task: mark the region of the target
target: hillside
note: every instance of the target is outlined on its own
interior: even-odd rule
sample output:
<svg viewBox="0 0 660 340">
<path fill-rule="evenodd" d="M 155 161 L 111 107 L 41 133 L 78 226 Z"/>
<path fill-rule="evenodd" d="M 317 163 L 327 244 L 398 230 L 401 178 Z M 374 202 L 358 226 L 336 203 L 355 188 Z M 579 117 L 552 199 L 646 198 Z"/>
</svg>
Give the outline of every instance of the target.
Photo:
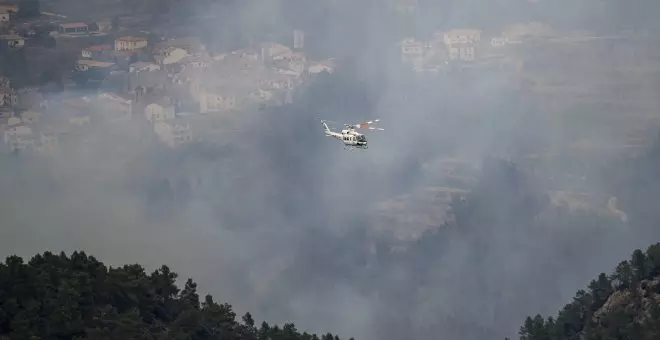
<svg viewBox="0 0 660 340">
<path fill-rule="evenodd" d="M 579 290 L 572 301 L 561 310 L 556 317 L 544 318 L 540 315 L 526 319 L 519 333 L 521 340 L 578 339 L 590 340 L 605 339 L 620 339 L 643 340 L 660 339 L 660 243 L 655 243 L 644 252 L 638 249 L 634 251 L 630 260 L 619 263 L 611 275 L 601 274 L 589 284 L 587 290 Z"/>
<path fill-rule="evenodd" d="M 0 339 L 190 339 L 236 339 L 336 340 L 340 338 L 331 334 L 320 336 L 299 332 L 293 324 L 286 324 L 281 327 L 263 322 L 259 328 L 248 312 L 244 315 L 241 322 L 236 321 L 231 305 L 218 303 L 208 294 L 200 304 L 196 283 L 188 279 L 183 290 L 174 285 L 178 275 L 165 266 L 148 275 L 138 263 L 117 268 L 109 267 L 82 252 L 75 252 L 68 258 L 64 253 L 57 255 L 48 252 L 34 256 L 27 264 L 18 256 L 8 257 L 5 263 L 0 263 Z"/>
</svg>

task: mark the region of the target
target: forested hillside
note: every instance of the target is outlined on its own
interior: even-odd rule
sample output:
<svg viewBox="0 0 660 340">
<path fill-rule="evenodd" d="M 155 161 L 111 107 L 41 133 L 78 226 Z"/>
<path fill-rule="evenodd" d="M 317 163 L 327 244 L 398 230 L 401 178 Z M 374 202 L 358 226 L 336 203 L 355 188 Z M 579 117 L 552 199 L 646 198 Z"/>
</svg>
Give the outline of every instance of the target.
<svg viewBox="0 0 660 340">
<path fill-rule="evenodd" d="M 519 333 L 521 340 L 544 340 L 583 339 L 587 340 L 610 339 L 651 340 L 660 338 L 660 243 L 655 243 L 644 252 L 638 249 L 634 251 L 630 260 L 619 263 L 611 275 L 601 274 L 589 284 L 586 290 L 579 290 L 571 302 L 560 311 L 557 316 L 545 319 L 540 315 L 527 318 Z"/>
<path fill-rule="evenodd" d="M 174 285 L 178 275 L 165 266 L 148 275 L 141 265 L 136 264 L 113 268 L 82 252 L 75 252 L 69 257 L 63 253 L 58 256 L 47 252 L 34 256 L 27 264 L 18 256 L 8 257 L 5 263 L 0 263 L 0 339 L 206 339 L 301 340 L 305 339 L 338 340 L 337 336 L 330 334 L 320 336 L 299 332 L 293 324 L 286 324 L 281 327 L 264 322 L 258 327 L 248 312 L 242 318 L 242 322 L 236 321 L 232 306 L 216 302 L 208 294 L 200 304 L 196 283 L 188 279 L 183 290 Z"/>
</svg>

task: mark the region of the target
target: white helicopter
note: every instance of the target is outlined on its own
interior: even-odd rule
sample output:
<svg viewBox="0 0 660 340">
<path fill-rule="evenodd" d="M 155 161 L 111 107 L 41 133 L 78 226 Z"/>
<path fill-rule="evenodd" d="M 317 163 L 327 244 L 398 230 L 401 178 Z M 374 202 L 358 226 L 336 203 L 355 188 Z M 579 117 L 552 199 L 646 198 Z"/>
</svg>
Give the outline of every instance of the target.
<svg viewBox="0 0 660 340">
<path fill-rule="evenodd" d="M 340 132 L 333 132 L 328 126 L 325 120 L 321 120 L 324 130 L 325 135 L 328 136 L 333 137 L 343 142 L 345 149 L 368 149 L 368 143 L 365 135 L 356 131 L 356 129 L 367 129 L 375 131 L 382 131 L 385 129 L 372 127 L 369 125 L 379 122 L 380 118 L 375 120 L 363 122 L 356 124 L 344 124 L 345 128 Z"/>
</svg>

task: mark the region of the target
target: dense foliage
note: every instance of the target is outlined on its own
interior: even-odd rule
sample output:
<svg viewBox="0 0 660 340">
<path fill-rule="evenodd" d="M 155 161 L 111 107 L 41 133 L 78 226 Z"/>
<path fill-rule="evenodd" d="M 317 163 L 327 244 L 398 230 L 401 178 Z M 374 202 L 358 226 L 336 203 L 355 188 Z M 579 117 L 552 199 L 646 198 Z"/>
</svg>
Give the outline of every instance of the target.
<svg viewBox="0 0 660 340">
<path fill-rule="evenodd" d="M 614 272 L 608 276 L 602 273 L 588 285 L 587 290 L 579 290 L 573 300 L 560 311 L 556 318 L 550 317 L 545 319 L 540 315 L 527 318 L 519 333 L 521 340 L 544 340 L 583 339 L 587 340 L 608 339 L 623 339 L 648 340 L 660 338 L 660 242 L 649 247 L 645 253 L 638 249 L 634 251 L 630 260 L 619 263 Z"/>
<path fill-rule="evenodd" d="M 208 294 L 201 303 L 193 281 L 188 279 L 183 290 L 174 285 L 178 275 L 165 266 L 148 275 L 143 267 L 137 264 L 116 268 L 108 267 L 93 257 L 81 252 L 75 252 L 69 257 L 63 253 L 59 256 L 48 252 L 34 256 L 27 264 L 18 256 L 8 257 L 5 263 L 0 263 L 0 339 L 6 336 L 13 339 L 237 339 L 301 340 L 306 339 L 339 340 L 337 336 L 330 334 L 320 336 L 299 332 L 291 322 L 281 327 L 263 322 L 259 328 L 248 312 L 244 315 L 241 323 L 235 320 L 235 314 L 230 305 L 216 303 Z"/>
</svg>

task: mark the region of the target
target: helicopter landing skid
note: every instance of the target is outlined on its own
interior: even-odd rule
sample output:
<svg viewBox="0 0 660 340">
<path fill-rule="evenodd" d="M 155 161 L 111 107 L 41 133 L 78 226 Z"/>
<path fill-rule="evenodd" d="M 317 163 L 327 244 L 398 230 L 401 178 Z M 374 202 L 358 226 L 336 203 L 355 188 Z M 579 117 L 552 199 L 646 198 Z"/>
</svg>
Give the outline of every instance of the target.
<svg viewBox="0 0 660 340">
<path fill-rule="evenodd" d="M 345 150 L 351 151 L 356 150 L 365 150 L 369 148 L 367 146 L 359 147 L 355 147 L 351 146 L 349 147 L 345 146 L 344 149 Z"/>
</svg>

